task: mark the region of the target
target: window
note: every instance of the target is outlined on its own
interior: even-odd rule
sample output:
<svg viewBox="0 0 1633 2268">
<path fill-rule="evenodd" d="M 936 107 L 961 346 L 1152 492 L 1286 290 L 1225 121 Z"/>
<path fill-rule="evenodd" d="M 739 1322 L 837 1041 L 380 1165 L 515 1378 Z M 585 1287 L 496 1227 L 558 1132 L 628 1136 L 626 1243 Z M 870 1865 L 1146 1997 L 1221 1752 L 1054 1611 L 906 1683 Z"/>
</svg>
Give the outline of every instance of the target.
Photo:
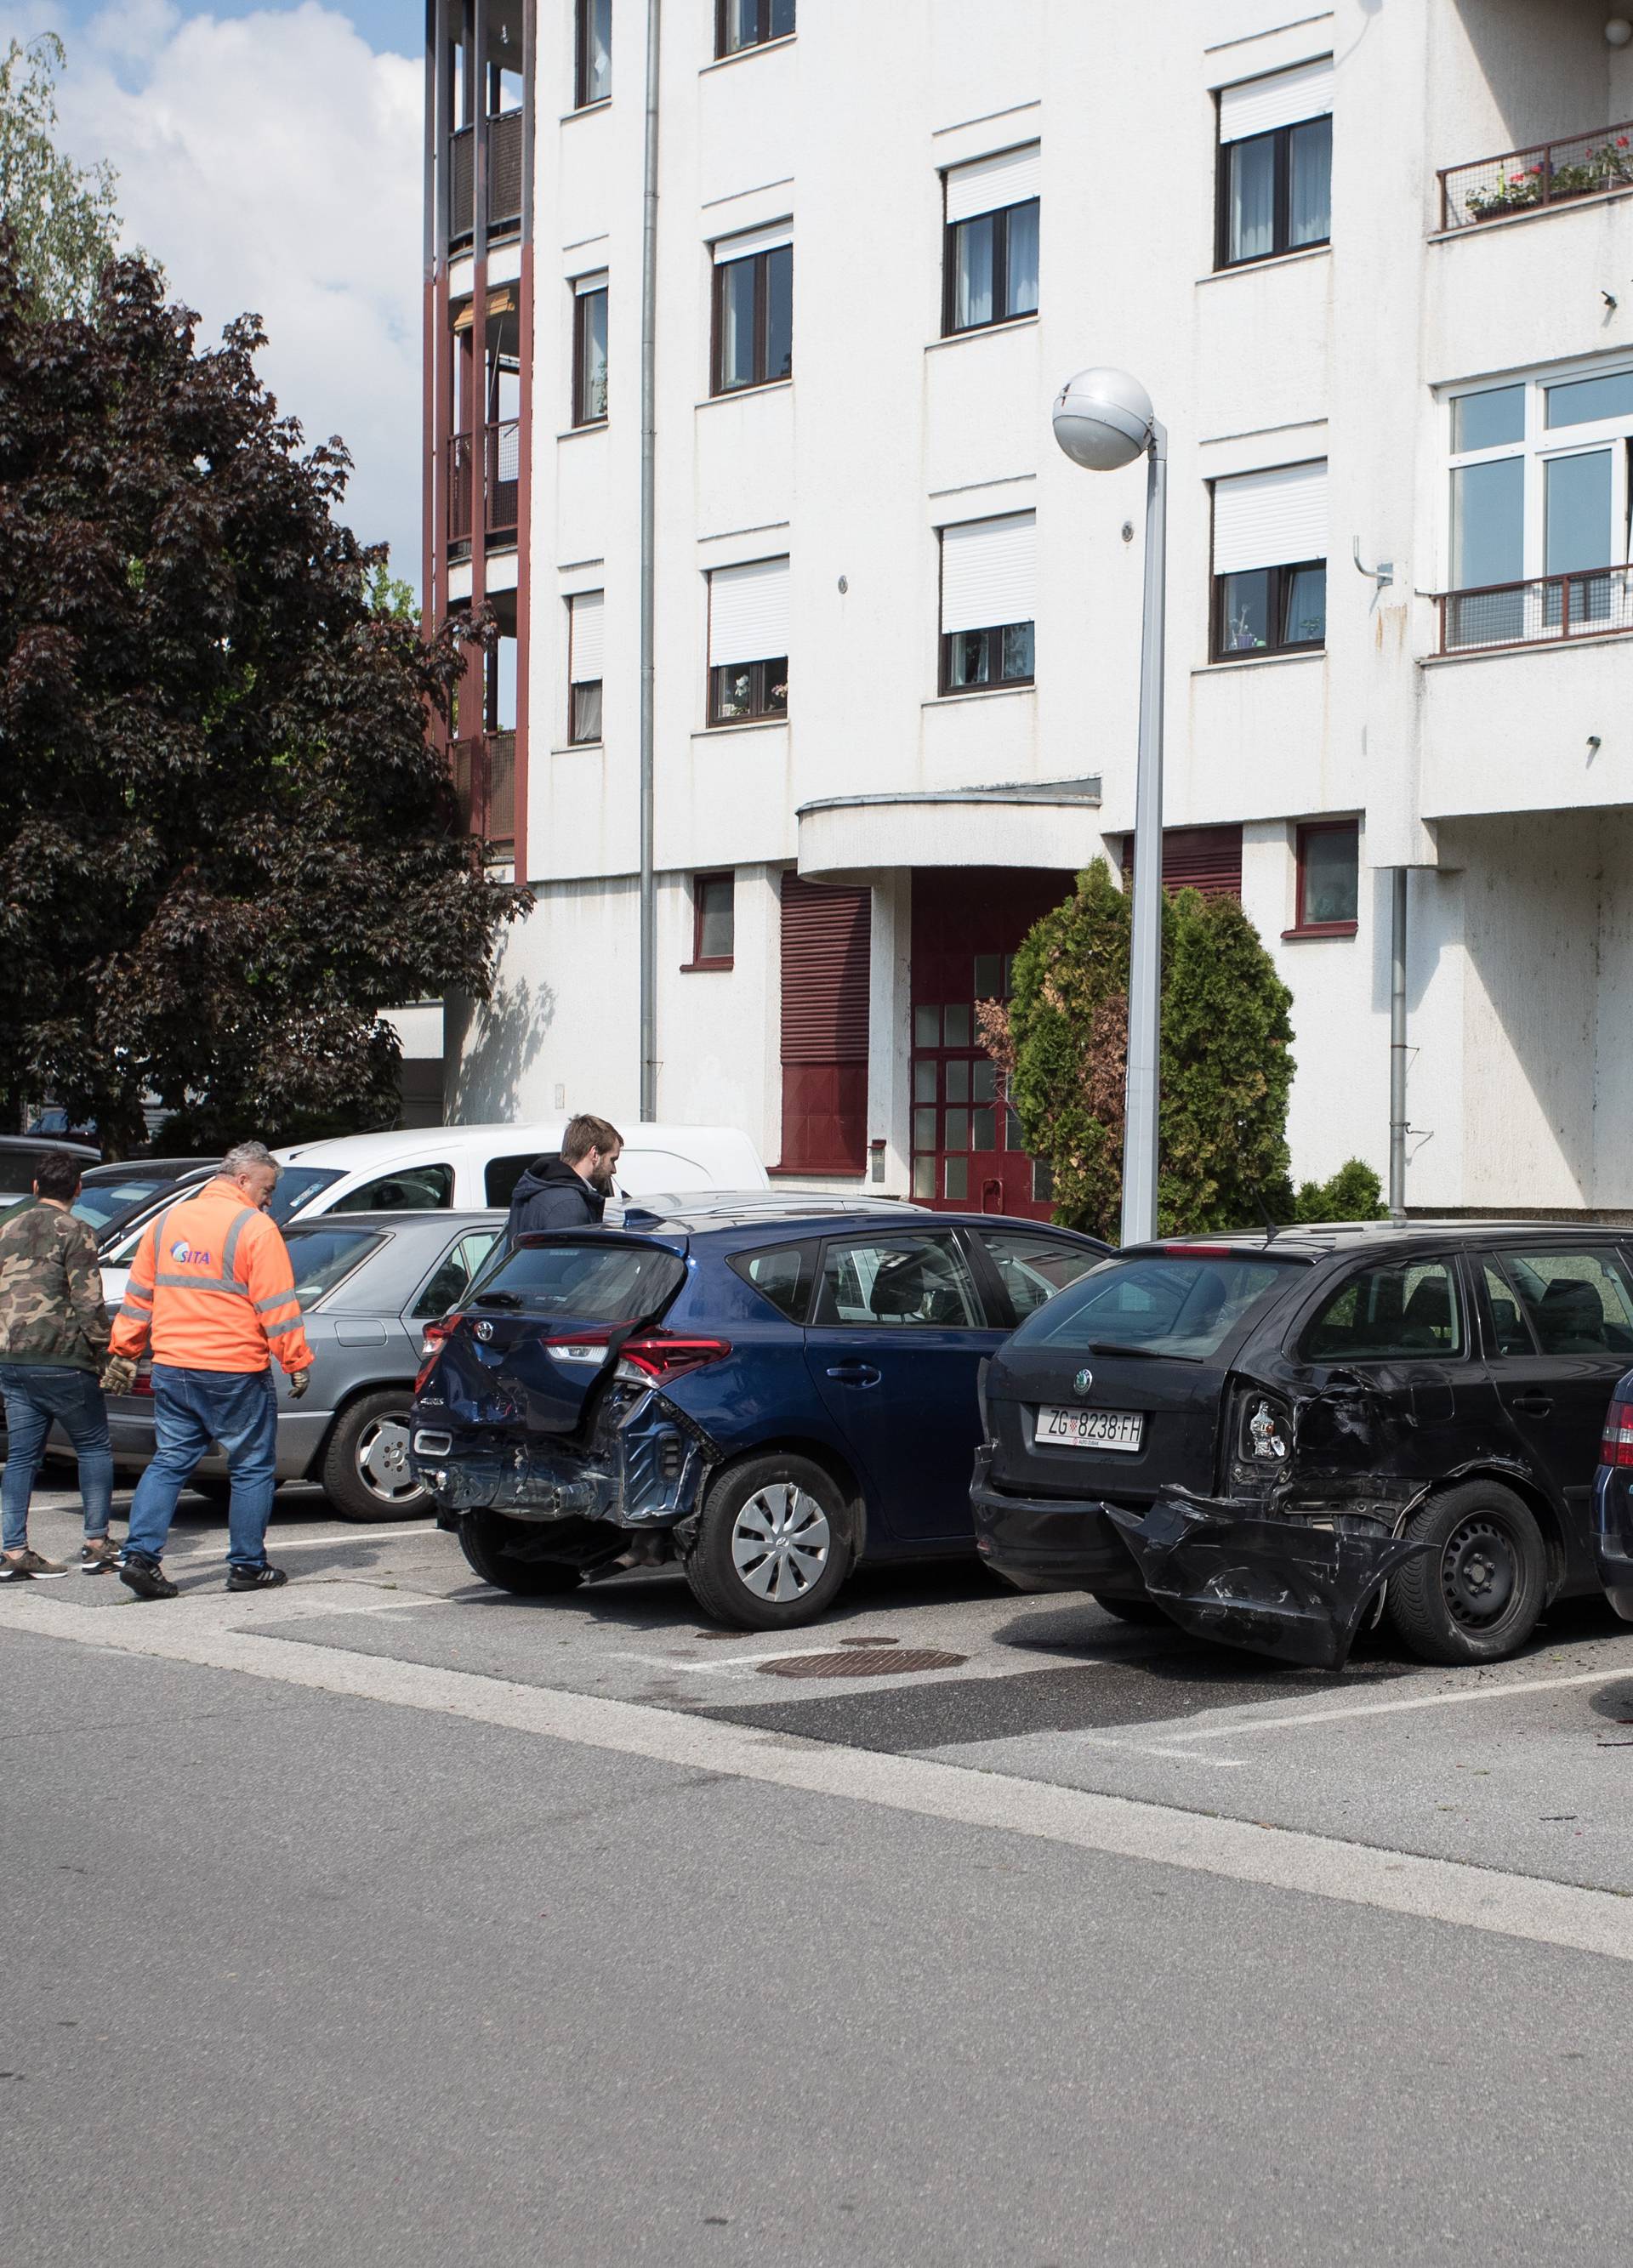
<svg viewBox="0 0 1633 2268">
<path fill-rule="evenodd" d="M 578 279 L 574 290 L 573 423 L 576 428 L 604 422 L 607 413 L 608 282 L 604 273 Z"/>
<path fill-rule="evenodd" d="M 1216 662 L 1274 652 L 1321 649 L 1326 641 L 1326 465 L 1320 461 L 1216 480 L 1213 484 L 1214 615 L 1212 652 Z"/>
<path fill-rule="evenodd" d="M 1095 1265 L 1099 1256 L 1090 1248 L 1041 1236 L 1005 1230 L 981 1229 L 975 1232 L 1001 1275 L 1016 1323 Z"/>
<path fill-rule="evenodd" d="M 1455 650 L 1633 627 L 1626 568 L 1633 497 L 1629 453 L 1633 451 L 1633 367 L 1591 373 L 1547 376 L 1456 394 L 1450 399 L 1450 571 L 1445 612 L 1445 645 Z"/>
<path fill-rule="evenodd" d="M 780 885 L 780 960 L 781 1166 L 801 1171 L 860 1174 L 866 1166 L 871 945 L 871 893 L 867 887 L 839 887 L 809 882 L 788 871 Z"/>
<path fill-rule="evenodd" d="M 1304 825 L 1297 829 L 1296 921 L 1290 935 L 1354 935 L 1358 922 L 1358 821 L 1345 821 Z"/>
<path fill-rule="evenodd" d="M 574 107 L 581 109 L 610 99 L 611 92 L 610 49 L 612 0 L 576 0 Z"/>
<path fill-rule="evenodd" d="M 343 1197 L 327 1210 L 336 1214 L 367 1211 L 423 1211 L 452 1208 L 454 1169 L 445 1164 L 408 1166 L 381 1176 Z"/>
<path fill-rule="evenodd" d="M 1330 236 L 1330 200 L 1333 64 L 1329 58 L 1221 89 L 1219 99 L 1220 149 L 1216 267 L 1227 268 L 1328 242 Z"/>
<path fill-rule="evenodd" d="M 709 725 L 715 725 L 785 716 L 787 710 L 788 560 L 785 557 L 713 571 L 709 576 Z"/>
<path fill-rule="evenodd" d="M 791 36 L 795 29 L 795 0 L 716 0 L 716 59 Z"/>
<path fill-rule="evenodd" d="M 484 1166 L 484 1202 L 489 1206 L 508 1208 L 522 1174 L 538 1160 L 539 1153 L 536 1149 L 525 1152 L 490 1158 Z"/>
<path fill-rule="evenodd" d="M 729 968 L 733 965 L 735 940 L 735 875 L 730 873 L 697 875 L 693 881 L 693 946 L 691 961 L 686 965 L 692 969 Z"/>
<path fill-rule="evenodd" d="M 1183 888 L 1195 889 L 1204 896 L 1227 895 L 1242 898 L 1242 826 L 1237 823 L 1215 827 L 1164 829 L 1163 839 L 1163 877 L 1164 890 L 1171 895 Z M 1132 882 L 1134 868 L 1135 837 L 1125 837 L 1122 865 L 1126 887 Z"/>
<path fill-rule="evenodd" d="M 1038 302 L 1040 145 L 1035 144 L 948 170 L 944 177 L 945 219 L 943 335 L 950 335 L 1036 313 Z"/>
<path fill-rule="evenodd" d="M 790 378 L 792 366 L 792 225 L 783 225 L 722 240 L 715 245 L 712 390 L 716 395 Z"/>
<path fill-rule="evenodd" d="M 335 1288 L 365 1260 L 379 1249 L 384 1239 L 361 1232 L 330 1230 L 316 1227 L 292 1231 L 287 1241 L 297 1300 L 303 1307 L 309 1307 Z"/>
<path fill-rule="evenodd" d="M 824 1252 L 815 1320 L 816 1326 L 985 1328 L 986 1319 L 968 1264 L 950 1234 L 895 1235 L 830 1244 Z"/>
<path fill-rule="evenodd" d="M 433 1319 L 445 1314 L 458 1304 L 497 1239 L 497 1230 L 472 1232 L 456 1243 L 429 1277 L 410 1312 L 414 1320 Z"/>
<path fill-rule="evenodd" d="M 575 593 L 569 600 L 569 742 L 575 745 L 599 741 L 602 735 L 604 592 Z"/>
<path fill-rule="evenodd" d="M 1036 572 L 1035 514 L 1029 512 L 950 526 L 941 531 L 941 690 L 942 695 L 984 687 L 1031 683 L 1034 676 L 1034 625 Z"/>
<path fill-rule="evenodd" d="M 816 1247 L 810 1243 L 779 1247 L 753 1253 L 728 1256 L 728 1264 L 733 1271 L 769 1300 L 786 1319 L 796 1324 L 805 1323 L 815 1272 Z"/>
<path fill-rule="evenodd" d="M 1464 1342 L 1459 1292 L 1453 1270 L 1447 1262 L 1436 1259 L 1388 1263 L 1352 1277 L 1327 1298 L 1305 1333 L 1302 1351 L 1306 1361 L 1405 1360 L 1423 1356 L 1453 1357 L 1462 1354 Z"/>
<path fill-rule="evenodd" d="M 1204 1360 L 1270 1296 L 1287 1286 L 1295 1264 L 1253 1257 L 1201 1256 L 1175 1252 L 1149 1257 L 1113 1257 L 1091 1267 L 1054 1300 L 1037 1310 L 1018 1326 L 1016 1344 L 1048 1345 L 1073 1352 L 1130 1346 L 1185 1360 Z"/>
<path fill-rule="evenodd" d="M 1633 1354 L 1633 1302 L 1625 1270 L 1618 1259 L 1605 1249 L 1548 1250 L 1508 1251 L 1500 1256 L 1503 1270 L 1544 1356 Z M 1498 1292 L 1492 1292 L 1500 1344 L 1507 1320 L 1497 1308 Z M 1488 1268 L 1488 1288 L 1493 1289 L 1492 1273 Z"/>
</svg>

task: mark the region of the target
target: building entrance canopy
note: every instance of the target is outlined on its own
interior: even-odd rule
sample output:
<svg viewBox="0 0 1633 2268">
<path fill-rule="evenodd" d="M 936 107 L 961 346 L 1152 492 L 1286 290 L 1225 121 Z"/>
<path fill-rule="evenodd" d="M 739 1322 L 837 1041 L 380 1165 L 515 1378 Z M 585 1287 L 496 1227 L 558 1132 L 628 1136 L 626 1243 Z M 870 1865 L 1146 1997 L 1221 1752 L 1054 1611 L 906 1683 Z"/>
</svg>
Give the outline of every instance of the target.
<svg viewBox="0 0 1633 2268">
<path fill-rule="evenodd" d="M 903 792 L 823 799 L 798 808 L 798 870 L 811 880 L 857 878 L 896 867 L 1007 867 L 1079 871 L 1103 850 L 1099 817 L 1102 783 L 1095 777 L 1013 785 Z"/>
</svg>

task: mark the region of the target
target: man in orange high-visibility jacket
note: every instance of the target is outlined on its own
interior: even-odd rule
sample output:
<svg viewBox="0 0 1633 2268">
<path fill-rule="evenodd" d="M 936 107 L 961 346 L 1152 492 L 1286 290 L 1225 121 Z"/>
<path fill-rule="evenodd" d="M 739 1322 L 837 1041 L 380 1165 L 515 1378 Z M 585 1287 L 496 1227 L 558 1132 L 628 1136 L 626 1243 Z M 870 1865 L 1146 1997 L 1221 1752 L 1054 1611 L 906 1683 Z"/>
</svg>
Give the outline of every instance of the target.
<svg viewBox="0 0 1633 2268">
<path fill-rule="evenodd" d="M 134 1496 L 121 1577 L 141 1598 L 159 1599 L 179 1595 L 159 1564 L 181 1490 L 213 1440 L 226 1453 L 231 1477 L 227 1588 L 235 1592 L 282 1586 L 287 1576 L 265 1560 L 265 1535 L 274 1497 L 277 1402 L 270 1365 L 273 1355 L 287 1374 L 292 1399 L 305 1393 L 313 1355 L 305 1337 L 288 1250 L 276 1224 L 264 1211 L 278 1177 L 278 1166 L 262 1144 L 248 1141 L 230 1151 L 210 1183 L 158 1214 L 141 1239 L 113 1333 L 105 1387 L 127 1392 L 139 1356 L 151 1339 L 156 1449 Z"/>
</svg>

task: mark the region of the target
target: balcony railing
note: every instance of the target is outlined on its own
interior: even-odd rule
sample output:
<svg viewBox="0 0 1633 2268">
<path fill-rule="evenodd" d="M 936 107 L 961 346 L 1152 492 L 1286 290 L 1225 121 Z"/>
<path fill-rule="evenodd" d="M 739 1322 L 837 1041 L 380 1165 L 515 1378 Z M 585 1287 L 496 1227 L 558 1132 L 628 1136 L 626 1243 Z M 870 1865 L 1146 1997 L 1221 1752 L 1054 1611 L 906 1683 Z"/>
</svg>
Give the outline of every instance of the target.
<svg viewBox="0 0 1633 2268">
<path fill-rule="evenodd" d="M 1633 568 L 1615 567 L 1444 593 L 1438 596 L 1441 654 L 1574 640 L 1633 630 Z"/>
<path fill-rule="evenodd" d="M 520 109 L 492 115 L 488 118 L 488 228 L 491 232 L 513 227 L 521 221 L 522 194 L 523 113 Z M 474 232 L 474 127 L 457 129 L 450 137 L 449 230 L 453 241 L 467 239 Z"/>
<path fill-rule="evenodd" d="M 462 831 L 486 840 L 491 846 L 507 848 L 514 843 L 515 818 L 515 733 L 504 731 L 454 742 L 452 751 L 454 791 Z"/>
<path fill-rule="evenodd" d="M 1633 189 L 1633 123 L 1595 129 L 1584 135 L 1532 146 L 1467 165 L 1440 170 L 1442 228 L 1449 230 L 1537 208 L 1547 207 L 1619 189 Z"/>
<path fill-rule="evenodd" d="M 491 536 L 514 533 L 518 523 L 520 428 L 517 419 L 487 424 L 483 433 L 485 453 L 485 533 Z M 448 534 L 450 541 L 469 542 L 472 533 L 472 485 L 473 455 L 470 435 L 460 432 L 448 438 Z"/>
</svg>

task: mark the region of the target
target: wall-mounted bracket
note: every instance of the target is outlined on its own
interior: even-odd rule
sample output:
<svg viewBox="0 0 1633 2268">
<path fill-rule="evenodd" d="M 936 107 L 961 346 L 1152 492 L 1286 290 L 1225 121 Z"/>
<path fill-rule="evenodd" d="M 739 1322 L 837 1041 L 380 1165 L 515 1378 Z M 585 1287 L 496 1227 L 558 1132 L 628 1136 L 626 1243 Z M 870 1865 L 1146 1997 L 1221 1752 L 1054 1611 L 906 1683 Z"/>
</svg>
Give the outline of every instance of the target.
<svg viewBox="0 0 1633 2268">
<path fill-rule="evenodd" d="M 1352 558 L 1357 571 L 1373 580 L 1377 588 L 1380 590 L 1393 584 L 1394 578 L 1393 562 L 1390 561 L 1379 561 L 1376 567 L 1367 567 L 1361 561 L 1358 536 L 1352 539 Z"/>
</svg>

